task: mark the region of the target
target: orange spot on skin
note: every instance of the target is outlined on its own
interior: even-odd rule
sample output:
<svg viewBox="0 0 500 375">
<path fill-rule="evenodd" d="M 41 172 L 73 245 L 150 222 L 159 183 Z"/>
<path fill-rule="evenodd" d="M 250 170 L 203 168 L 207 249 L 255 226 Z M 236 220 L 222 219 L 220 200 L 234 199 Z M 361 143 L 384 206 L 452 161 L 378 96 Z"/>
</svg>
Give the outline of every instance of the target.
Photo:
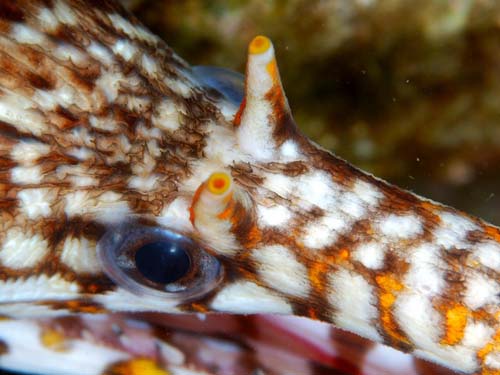
<svg viewBox="0 0 500 375">
<path fill-rule="evenodd" d="M 396 294 L 404 289 L 404 285 L 392 275 L 388 274 L 376 276 L 375 280 L 381 290 L 379 297 L 379 302 L 381 310 L 380 315 L 382 326 L 387 335 L 395 341 L 391 345 L 398 346 L 408 346 L 410 343 L 408 339 L 402 334 L 392 314 L 392 307 L 396 300 Z"/>
<path fill-rule="evenodd" d="M 349 259 L 350 255 L 349 251 L 346 249 L 342 249 L 339 254 L 339 256 L 340 260 L 344 261 Z"/>
<path fill-rule="evenodd" d="M 500 244 L 500 229 L 492 226 L 485 225 L 484 230 L 487 235 L 496 242 Z"/>
<path fill-rule="evenodd" d="M 168 375 L 171 373 L 166 370 L 162 369 L 156 362 L 150 359 L 146 358 L 135 358 L 130 360 L 118 362 L 114 364 L 109 367 L 104 371 L 103 375 Z"/>
<path fill-rule="evenodd" d="M 66 340 L 63 334 L 53 329 L 47 329 L 42 331 L 40 337 L 40 341 L 44 347 L 51 350 L 59 352 L 63 352 L 68 350 L 69 348 L 67 344 Z"/>
<path fill-rule="evenodd" d="M 270 39 L 264 36 L 260 35 L 254 38 L 249 45 L 249 54 L 260 54 L 265 52 L 271 47 L 271 43 Z"/>
<path fill-rule="evenodd" d="M 324 285 L 324 274 L 325 276 L 327 269 L 328 271 L 328 266 L 326 263 L 320 262 L 316 262 L 314 263 L 313 263 L 310 269 L 309 275 L 309 279 L 314 289 L 320 293 L 324 291 L 325 286 Z"/>
<path fill-rule="evenodd" d="M 191 306 L 194 311 L 203 313 L 208 311 L 208 308 L 207 310 L 206 306 L 196 303 L 191 303 Z"/>
<path fill-rule="evenodd" d="M 442 338 L 441 343 L 447 345 L 453 345 L 457 344 L 463 339 L 464 333 L 465 328 L 469 314 L 469 310 L 465 307 L 456 303 L 455 305 L 447 309 L 445 316 L 445 325 L 446 327 L 445 336 Z"/>
<path fill-rule="evenodd" d="M 314 320 L 318 320 L 317 314 L 314 308 L 310 307 L 309 309 L 308 307 L 308 314 L 309 318 L 313 319 Z"/>
<path fill-rule="evenodd" d="M 258 242 L 260 242 L 262 238 L 262 234 L 258 227 L 254 224 L 250 230 L 247 237 L 247 242 L 243 245 L 247 248 L 252 248 L 256 246 Z"/>
</svg>

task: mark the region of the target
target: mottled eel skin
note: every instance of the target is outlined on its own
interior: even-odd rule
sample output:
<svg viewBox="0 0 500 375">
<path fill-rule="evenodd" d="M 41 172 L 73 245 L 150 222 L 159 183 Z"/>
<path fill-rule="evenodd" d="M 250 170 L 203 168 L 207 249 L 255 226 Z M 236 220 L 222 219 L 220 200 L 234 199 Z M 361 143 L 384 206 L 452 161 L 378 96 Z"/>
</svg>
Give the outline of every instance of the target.
<svg viewBox="0 0 500 375">
<path fill-rule="evenodd" d="M 78 354 L 90 356 L 95 348 L 79 336 L 69 348 L 51 328 L 31 336 L 43 324 L 32 319 L 55 315 L 128 311 L 261 313 L 290 314 L 318 319 L 465 373 L 500 374 L 500 229 L 480 220 L 399 189 L 362 172 L 314 144 L 297 130 L 282 88 L 272 45 L 266 37 L 256 37 L 249 46 L 244 100 L 238 107 L 222 93 L 202 83 L 187 63 L 113 2 L 73 0 L 0 1 L 0 315 L 0 366 L 29 371 L 37 368 L 36 337 L 43 341 L 39 346 L 56 348 L 51 373 L 66 372 Z M 146 243 L 175 238 L 182 241 L 190 259 L 189 269 L 176 280 L 150 279 L 135 264 L 137 251 Z M 167 356 L 161 364 L 141 357 L 128 362 L 111 350 L 90 361 L 95 365 L 72 370 L 84 374 L 167 374 L 199 373 L 191 365 Z M 32 347 L 23 356 L 23 345 Z"/>
</svg>

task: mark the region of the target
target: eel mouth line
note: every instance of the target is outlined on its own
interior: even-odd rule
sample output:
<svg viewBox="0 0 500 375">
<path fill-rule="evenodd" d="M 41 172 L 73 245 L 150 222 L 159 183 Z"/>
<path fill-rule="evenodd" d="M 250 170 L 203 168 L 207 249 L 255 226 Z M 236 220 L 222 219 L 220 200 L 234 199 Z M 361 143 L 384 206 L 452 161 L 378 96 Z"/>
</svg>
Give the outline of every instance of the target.
<svg viewBox="0 0 500 375">
<path fill-rule="evenodd" d="M 265 374 L 283 374 L 288 373 L 305 374 L 374 375 L 394 375 L 398 374 L 417 375 L 432 373 L 447 375 L 454 374 L 449 370 L 417 359 L 388 347 L 373 343 L 356 335 L 337 329 L 328 324 L 294 316 L 214 314 L 189 314 L 135 313 L 121 314 L 87 315 L 80 317 L 64 317 L 39 320 L 43 330 L 59 332 L 70 345 L 72 339 L 79 339 L 128 354 L 133 357 L 145 357 L 167 365 L 185 365 L 211 374 L 224 375 L 238 375 L 259 374 L 259 369 L 263 369 Z"/>
</svg>

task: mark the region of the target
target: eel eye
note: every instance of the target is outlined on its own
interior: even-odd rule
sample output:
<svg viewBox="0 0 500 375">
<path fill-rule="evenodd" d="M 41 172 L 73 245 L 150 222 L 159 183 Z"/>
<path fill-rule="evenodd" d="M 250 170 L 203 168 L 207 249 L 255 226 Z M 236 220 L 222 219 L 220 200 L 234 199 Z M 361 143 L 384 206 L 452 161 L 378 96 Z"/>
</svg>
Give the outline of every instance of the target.
<svg viewBox="0 0 500 375">
<path fill-rule="evenodd" d="M 164 228 L 135 225 L 122 225 L 108 230 L 97 244 L 99 258 L 107 275 L 117 284 L 138 295 L 151 295 L 182 302 L 200 297 L 214 289 L 222 278 L 223 270 L 218 260 L 209 254 L 195 241 L 184 235 Z"/>
</svg>

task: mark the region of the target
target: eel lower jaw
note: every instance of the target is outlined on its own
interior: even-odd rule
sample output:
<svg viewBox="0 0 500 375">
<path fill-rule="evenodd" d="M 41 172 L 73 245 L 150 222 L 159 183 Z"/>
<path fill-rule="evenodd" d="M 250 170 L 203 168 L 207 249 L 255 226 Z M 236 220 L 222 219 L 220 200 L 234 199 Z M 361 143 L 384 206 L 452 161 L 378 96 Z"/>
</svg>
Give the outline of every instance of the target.
<svg viewBox="0 0 500 375">
<path fill-rule="evenodd" d="M 179 365 L 186 362 L 202 369 L 218 369 L 213 373 L 220 374 L 248 375 L 250 370 L 262 368 L 269 370 L 265 374 L 299 373 L 304 374 L 329 374 L 335 370 L 337 374 L 356 375 L 400 374 L 415 375 L 431 372 L 446 375 L 454 372 L 420 361 L 416 362 L 412 356 L 382 345 L 373 343 L 356 335 L 335 328 L 328 324 L 309 319 L 292 316 L 212 314 L 184 314 L 140 313 L 97 316 L 92 315 L 78 318 L 85 334 L 85 338 L 107 347 L 138 357 L 151 358 L 158 362 Z"/>
</svg>

